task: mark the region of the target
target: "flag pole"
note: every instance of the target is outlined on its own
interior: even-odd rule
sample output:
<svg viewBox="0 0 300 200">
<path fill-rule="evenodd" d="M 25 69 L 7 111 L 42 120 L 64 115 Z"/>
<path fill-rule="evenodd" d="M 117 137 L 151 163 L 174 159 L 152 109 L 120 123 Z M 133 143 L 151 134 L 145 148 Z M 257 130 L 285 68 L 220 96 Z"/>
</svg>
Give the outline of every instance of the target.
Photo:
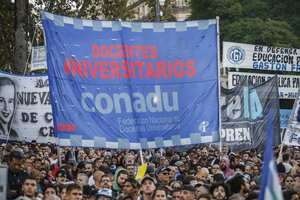
<svg viewBox="0 0 300 200">
<path fill-rule="evenodd" d="M 222 145 L 221 130 L 221 98 L 221 80 L 220 65 L 221 67 L 220 60 L 220 38 L 219 21 L 219 16 L 216 16 L 217 33 L 217 54 L 218 62 L 218 88 L 219 104 L 219 136 L 219 141 L 220 139 L 219 146 L 219 150 L 221 153 L 222 149 Z"/>
<path fill-rule="evenodd" d="M 143 156 L 142 149 L 140 149 L 139 152 L 140 152 L 141 162 L 142 166 L 144 163 Z"/>
</svg>

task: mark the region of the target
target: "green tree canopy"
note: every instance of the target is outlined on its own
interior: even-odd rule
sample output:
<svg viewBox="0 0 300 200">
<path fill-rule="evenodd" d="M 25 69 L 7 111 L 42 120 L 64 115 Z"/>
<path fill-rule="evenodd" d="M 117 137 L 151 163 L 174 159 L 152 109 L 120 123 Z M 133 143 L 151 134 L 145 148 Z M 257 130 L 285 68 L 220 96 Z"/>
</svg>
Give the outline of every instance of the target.
<svg viewBox="0 0 300 200">
<path fill-rule="evenodd" d="M 196 0 L 191 0 L 190 5 L 191 5 L 192 13 L 189 19 L 191 20 L 213 18 L 220 16 L 220 30 L 221 40 L 226 41 L 266 45 L 284 47 L 300 48 L 300 35 L 298 32 L 300 28 L 300 2 L 289 0 L 286 1 L 272 0 Z"/>
</svg>

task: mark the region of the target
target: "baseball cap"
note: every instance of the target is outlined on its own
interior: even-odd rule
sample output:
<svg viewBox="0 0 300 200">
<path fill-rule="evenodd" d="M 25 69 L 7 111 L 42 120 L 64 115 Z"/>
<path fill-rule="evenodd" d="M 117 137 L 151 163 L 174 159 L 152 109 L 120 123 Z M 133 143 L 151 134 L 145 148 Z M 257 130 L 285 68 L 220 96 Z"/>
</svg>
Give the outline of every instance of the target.
<svg viewBox="0 0 300 200">
<path fill-rule="evenodd" d="M 168 171 L 172 171 L 168 168 L 166 167 L 159 167 L 156 172 L 156 175 L 158 175 L 162 172 L 166 170 Z"/>
<path fill-rule="evenodd" d="M 149 176 L 145 176 L 141 181 L 141 184 L 143 184 L 145 180 L 148 180 L 146 179 L 150 180 L 155 184 L 156 184 L 153 178 Z"/>
<path fill-rule="evenodd" d="M 103 196 L 107 197 L 112 198 L 112 190 L 106 188 L 102 188 L 102 189 L 98 191 L 95 195 L 96 196 Z"/>
<path fill-rule="evenodd" d="M 173 164 L 178 167 L 184 165 L 183 161 L 177 161 Z"/>
</svg>

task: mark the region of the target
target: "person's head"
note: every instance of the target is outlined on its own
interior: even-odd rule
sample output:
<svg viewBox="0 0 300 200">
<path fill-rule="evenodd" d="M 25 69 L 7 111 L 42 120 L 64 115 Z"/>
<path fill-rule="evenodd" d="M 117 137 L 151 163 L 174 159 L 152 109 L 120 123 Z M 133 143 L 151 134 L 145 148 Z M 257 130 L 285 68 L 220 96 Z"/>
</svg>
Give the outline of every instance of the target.
<svg viewBox="0 0 300 200">
<path fill-rule="evenodd" d="M 51 196 L 56 196 L 57 195 L 56 188 L 54 185 L 50 184 L 46 186 L 44 190 L 44 197 L 45 199 Z"/>
<path fill-rule="evenodd" d="M 168 183 L 170 180 L 170 169 L 165 167 L 159 167 L 157 170 L 157 175 L 158 181 L 162 182 L 163 183 Z"/>
<path fill-rule="evenodd" d="M 22 186 L 22 191 L 24 195 L 25 196 L 30 198 L 34 197 L 36 193 L 38 188 L 37 187 L 37 183 L 36 179 L 35 179 L 32 177 L 27 177 L 24 182 Z"/>
<path fill-rule="evenodd" d="M 10 123 L 14 112 L 15 106 L 15 95 L 16 91 L 14 82 L 10 79 L 6 77 L 1 77 L 0 80 L 0 119 L 1 123 L 0 124 L 8 124 Z"/>
<path fill-rule="evenodd" d="M 244 152 L 243 155 L 243 160 L 245 161 L 250 160 L 251 157 L 250 152 Z"/>
<path fill-rule="evenodd" d="M 129 153 L 125 155 L 124 161 L 124 165 L 130 164 L 134 164 L 135 162 L 135 156 L 133 154 Z"/>
<path fill-rule="evenodd" d="M 101 166 L 102 162 L 101 158 L 96 158 L 94 161 L 94 168 L 97 169 Z"/>
<path fill-rule="evenodd" d="M 108 200 L 112 199 L 112 192 L 111 190 L 106 188 L 102 188 L 102 189 L 98 191 L 95 195 L 96 196 L 95 200 Z"/>
<path fill-rule="evenodd" d="M 166 189 L 162 187 L 157 187 L 159 188 L 156 188 L 153 194 L 152 199 L 155 200 L 165 200 L 169 199 L 167 197 L 167 191 Z"/>
<path fill-rule="evenodd" d="M 245 173 L 250 174 L 248 175 L 253 176 L 253 172 L 254 168 L 252 165 L 248 164 L 246 164 L 245 167 L 244 171 L 245 169 Z"/>
<path fill-rule="evenodd" d="M 180 200 L 180 189 L 178 188 L 174 188 L 176 189 L 173 189 L 171 194 L 172 198 L 172 200 Z"/>
<path fill-rule="evenodd" d="M 152 195 L 156 188 L 154 179 L 152 177 L 148 176 L 147 176 L 143 178 L 141 182 L 141 188 L 140 190 L 143 194 L 148 195 Z"/>
<path fill-rule="evenodd" d="M 180 199 L 183 200 L 191 200 L 195 199 L 196 193 L 196 189 L 191 185 L 183 185 L 180 189 Z"/>
<path fill-rule="evenodd" d="M 196 177 L 191 175 L 186 175 L 188 176 L 185 176 L 183 180 L 183 184 L 186 185 L 184 184 L 192 185 L 197 183 Z"/>
<path fill-rule="evenodd" d="M 175 166 L 169 165 L 167 168 L 171 169 L 170 170 L 169 174 L 170 172 L 170 177 L 169 175 L 170 179 L 170 180 L 174 180 L 176 172 L 178 171 L 178 168 Z"/>
<path fill-rule="evenodd" d="M 133 178 L 128 178 L 127 180 L 126 178 L 123 188 L 123 193 L 126 195 L 137 196 L 139 191 L 140 186 L 138 182 Z"/>
<path fill-rule="evenodd" d="M 35 158 L 33 164 L 33 166 L 34 168 L 39 170 L 41 168 L 42 162 L 41 158 Z"/>
<path fill-rule="evenodd" d="M 177 161 L 173 164 L 178 167 L 178 171 L 182 174 L 186 173 L 185 172 L 185 168 L 184 163 L 182 160 L 178 161 Z M 186 157 L 181 157 L 184 158 Z"/>
<path fill-rule="evenodd" d="M 289 175 L 291 174 L 287 175 L 286 175 L 283 180 L 283 184 L 290 187 L 293 187 L 295 183 L 295 177 L 294 179 L 293 175 Z"/>
<path fill-rule="evenodd" d="M 14 151 L 10 153 L 8 157 L 8 162 L 9 168 L 12 172 L 17 173 L 21 168 L 23 162 L 24 156 L 22 152 L 16 151 Z"/>
<path fill-rule="evenodd" d="M 83 196 L 83 190 L 81 186 L 75 183 L 71 183 L 73 184 L 68 184 L 66 191 L 67 195 L 67 199 L 70 200 L 81 200 Z"/>
<path fill-rule="evenodd" d="M 105 188 L 109 189 L 112 185 L 112 180 L 110 175 L 106 174 L 104 174 L 101 178 L 100 182 L 100 186 L 101 188 Z"/>
<path fill-rule="evenodd" d="M 56 173 L 55 175 L 57 184 L 64 184 L 67 180 L 67 172 L 65 170 L 59 169 Z"/>
<path fill-rule="evenodd" d="M 296 190 L 294 189 L 289 189 L 283 192 L 284 199 L 294 200 L 298 200 L 299 198 L 299 196 Z"/>
<path fill-rule="evenodd" d="M 220 169 L 220 166 L 218 164 L 214 164 L 212 167 L 212 171 L 211 169 L 212 173 L 212 174 L 216 174 Z"/>
<path fill-rule="evenodd" d="M 200 196 L 196 199 L 199 200 L 210 200 L 211 198 L 209 194 L 203 194 L 199 195 Z"/>
<path fill-rule="evenodd" d="M 189 149 L 187 152 L 187 153 L 189 156 L 191 160 L 192 160 L 197 157 L 197 151 L 193 149 Z"/>
<path fill-rule="evenodd" d="M 119 187 L 122 188 L 123 188 L 125 181 L 128 177 L 128 174 L 126 170 L 123 170 L 119 171 L 119 172 L 117 176 L 117 180 L 116 180 Z"/>
<path fill-rule="evenodd" d="M 204 168 L 201 168 L 198 175 L 196 176 L 199 178 L 203 180 L 207 180 L 208 179 L 209 171 L 207 168 L 203 167 Z"/>
<path fill-rule="evenodd" d="M 246 185 L 245 180 L 243 175 L 238 174 L 236 175 L 229 180 L 227 182 L 230 187 L 230 189 L 233 194 L 235 193 L 239 193 L 243 192 L 244 188 L 245 190 Z"/>
<path fill-rule="evenodd" d="M 171 189 L 174 189 L 172 190 L 176 189 L 180 189 L 183 184 L 181 181 L 174 181 L 171 183 L 170 184 Z"/>
<path fill-rule="evenodd" d="M 82 150 L 80 150 L 79 149 L 78 154 L 77 156 L 80 161 L 84 160 L 85 154 L 86 153 Z"/>
<path fill-rule="evenodd" d="M 68 199 L 67 194 L 67 186 L 69 185 L 63 185 L 60 187 L 61 189 L 59 193 L 59 197 L 60 195 L 61 200 L 67 200 Z"/>
<path fill-rule="evenodd" d="M 260 174 L 260 169 L 258 165 L 254 165 L 253 170 L 253 176 L 259 176 Z"/>
<path fill-rule="evenodd" d="M 86 200 L 88 199 L 93 189 L 92 188 L 90 185 L 85 185 L 81 188 L 83 188 L 83 199 Z"/>
<path fill-rule="evenodd" d="M 125 167 L 128 173 L 129 178 L 130 177 L 134 177 L 134 164 L 127 164 L 126 167 Z"/>
<path fill-rule="evenodd" d="M 227 199 L 229 196 L 229 188 L 227 184 L 223 182 L 219 182 L 217 183 L 213 183 L 210 188 L 210 193 L 213 197 L 213 199 Z"/>
<path fill-rule="evenodd" d="M 196 195 L 197 199 L 200 195 L 206 194 L 209 194 L 209 191 L 210 185 L 206 184 L 197 184 L 194 186 L 196 189 Z"/>
<path fill-rule="evenodd" d="M 52 151 L 51 149 L 50 156 L 53 160 L 56 160 L 58 156 L 57 151 L 57 149 L 53 149 Z"/>
<path fill-rule="evenodd" d="M 85 173 L 82 173 L 78 174 L 78 175 L 76 179 L 76 183 L 81 186 L 89 184 L 88 183 L 88 177 Z"/>
<path fill-rule="evenodd" d="M 285 162 L 289 162 L 290 160 L 290 154 L 288 153 L 286 153 L 282 155 L 282 161 Z"/>
<path fill-rule="evenodd" d="M 86 162 L 84 168 L 85 168 L 85 172 L 88 176 L 89 178 L 92 174 L 93 170 L 93 164 L 90 162 Z"/>
<path fill-rule="evenodd" d="M 226 157 L 222 157 L 222 159 L 221 159 L 219 164 L 222 171 L 225 171 L 229 166 L 229 159 Z"/>
<path fill-rule="evenodd" d="M 228 155 L 229 151 L 229 148 L 227 146 L 223 146 L 222 149 L 222 155 L 224 156 Z"/>
</svg>

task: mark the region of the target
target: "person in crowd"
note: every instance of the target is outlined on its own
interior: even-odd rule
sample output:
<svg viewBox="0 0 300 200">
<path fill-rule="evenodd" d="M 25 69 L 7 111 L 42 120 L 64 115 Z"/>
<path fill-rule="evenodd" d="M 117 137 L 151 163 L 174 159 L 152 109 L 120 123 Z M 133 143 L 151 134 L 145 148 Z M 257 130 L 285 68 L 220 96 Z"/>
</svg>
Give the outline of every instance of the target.
<svg viewBox="0 0 300 200">
<path fill-rule="evenodd" d="M 113 198 L 115 198 L 121 193 L 124 186 L 125 181 L 128 177 L 128 174 L 126 170 L 124 169 L 121 169 L 117 170 L 115 174 L 114 179 L 115 180 L 112 188 L 112 192 Z"/>
<path fill-rule="evenodd" d="M 135 175 L 135 165 L 130 163 L 131 164 L 127 164 L 125 167 L 126 171 L 127 169 L 128 174 L 128 178 L 134 178 L 135 177 L 134 173 Z"/>
<path fill-rule="evenodd" d="M 153 178 L 149 176 L 145 176 L 141 181 L 141 187 L 140 192 L 141 190 L 142 195 L 140 200 L 151 200 L 153 195 L 156 188 L 155 183 L 156 185 L 156 183 Z"/>
<path fill-rule="evenodd" d="M 8 199 L 14 199 L 20 196 L 22 190 L 22 186 L 25 180 L 28 175 L 25 171 L 21 169 L 23 162 L 24 156 L 22 152 L 18 151 L 14 151 L 10 153 L 8 157 L 8 167 L 9 165 L 8 172 Z"/>
<path fill-rule="evenodd" d="M 289 189 L 283 192 L 283 196 L 285 200 L 299 200 L 299 196 L 296 190 L 292 189 Z"/>
<path fill-rule="evenodd" d="M 230 169 L 229 166 L 230 162 L 229 164 L 229 159 L 226 157 L 222 157 L 219 164 L 221 169 L 225 176 L 226 177 L 233 176 L 234 174 L 234 170 Z"/>
<path fill-rule="evenodd" d="M 33 162 L 33 168 L 39 170 L 41 168 L 42 162 L 41 158 L 35 158 Z"/>
<path fill-rule="evenodd" d="M 96 196 L 95 200 L 104 200 L 113 199 L 112 192 L 110 189 L 104 188 L 100 190 L 94 195 Z"/>
<path fill-rule="evenodd" d="M 209 170 L 207 168 L 203 167 L 203 169 L 202 167 L 198 173 L 197 173 L 196 177 L 202 180 L 206 180 L 207 182 L 209 174 Z"/>
<path fill-rule="evenodd" d="M 76 183 L 81 186 L 88 185 L 88 177 L 85 173 L 82 173 L 78 174 L 78 175 L 76 179 Z"/>
<path fill-rule="evenodd" d="M 29 176 L 24 180 L 24 183 L 22 185 L 22 191 L 23 197 L 26 197 L 32 200 L 37 200 L 36 196 L 37 188 L 37 183 L 36 179 L 33 178 Z"/>
<path fill-rule="evenodd" d="M 180 189 L 178 188 L 174 188 L 176 189 L 173 189 L 171 193 L 172 199 L 173 200 L 180 200 L 181 196 L 180 193 Z"/>
<path fill-rule="evenodd" d="M 49 198 L 51 196 L 55 196 L 57 195 L 57 191 L 55 186 L 51 184 L 50 184 L 46 186 L 44 190 L 44 198 Z"/>
<path fill-rule="evenodd" d="M 56 184 L 58 185 L 62 185 L 66 183 L 67 181 L 67 172 L 64 170 L 60 169 L 56 172 L 55 176 Z"/>
<path fill-rule="evenodd" d="M 195 187 L 194 187 L 191 185 L 183 185 L 180 189 L 180 199 L 183 200 L 194 200 L 196 196 L 196 191 Z"/>
<path fill-rule="evenodd" d="M 92 162 L 86 162 L 84 168 L 85 168 L 85 172 L 89 178 L 90 176 L 91 178 L 93 170 L 93 166 Z"/>
<path fill-rule="evenodd" d="M 123 189 L 123 193 L 125 196 L 129 196 L 133 197 L 134 200 L 137 200 L 139 195 L 140 184 L 133 178 L 128 178 L 127 180 L 126 178 Z"/>
<path fill-rule="evenodd" d="M 152 200 L 168 200 L 168 194 L 167 190 L 163 187 L 157 187 L 154 192 L 152 198 Z"/>
<path fill-rule="evenodd" d="M 284 165 L 285 169 L 285 173 L 290 173 L 292 168 L 292 165 L 289 163 L 291 162 L 290 158 L 290 154 L 286 153 L 282 155 L 282 164 Z"/>
<path fill-rule="evenodd" d="M 217 182 L 219 183 L 213 183 L 210 188 L 210 191 L 209 189 L 211 196 L 212 194 L 213 199 L 222 199 L 220 200 L 228 199 L 230 194 L 229 191 L 230 193 L 229 187 L 226 183 L 222 182 Z"/>
<path fill-rule="evenodd" d="M 82 200 L 83 196 L 83 190 L 81 186 L 75 183 L 71 183 L 73 184 L 68 184 L 66 190 L 66 198 L 69 200 Z"/>
<path fill-rule="evenodd" d="M 94 184 L 93 183 L 92 188 L 96 189 L 100 189 L 102 188 L 101 185 L 101 181 L 104 174 L 102 171 L 97 171 L 93 174 Z"/>
<path fill-rule="evenodd" d="M 243 175 L 238 174 L 230 178 L 227 182 L 227 183 L 230 187 L 230 190 L 232 194 L 236 194 L 237 193 L 242 195 L 246 195 L 244 194 L 244 190 L 247 189 L 246 184 L 246 183 L 245 179 Z"/>
<path fill-rule="evenodd" d="M 156 174 L 157 176 L 157 182 L 162 185 L 164 185 L 162 186 L 168 185 L 168 184 L 170 180 L 170 169 L 166 167 L 159 167 L 157 170 Z"/>
<path fill-rule="evenodd" d="M 293 188 L 295 184 L 295 179 L 293 175 L 289 174 L 287 175 L 283 178 L 283 185 L 287 186 L 291 188 Z"/>
<path fill-rule="evenodd" d="M 195 189 L 195 195 L 194 199 L 207 199 L 207 195 L 211 195 L 211 198 L 216 198 L 235 199 L 244 199 L 245 197 L 255 199 L 259 191 L 263 157 L 263 152 L 258 150 L 253 151 L 249 150 L 245 150 L 242 154 L 239 152 L 232 152 L 220 158 L 220 153 L 214 149 L 205 146 L 193 148 L 186 152 L 177 152 L 173 149 L 169 148 L 163 150 L 163 156 L 162 157 L 159 150 L 144 150 L 144 158 L 148 162 L 144 177 L 137 181 L 141 186 L 140 188 L 136 187 L 135 174 L 136 161 L 141 164 L 137 158 L 138 154 L 133 150 L 111 150 L 96 148 L 76 148 L 60 147 L 61 161 L 62 165 L 60 167 L 57 158 L 53 157 L 57 151 L 57 146 L 54 144 L 42 144 L 32 141 L 34 144 L 18 142 L 9 142 L 5 148 L 0 144 L 0 152 L 5 152 L 4 160 L 7 160 L 8 168 L 8 199 L 12 199 L 11 196 L 25 198 L 22 192 L 22 186 L 25 179 L 29 173 L 37 182 L 38 190 L 33 198 L 54 199 L 59 197 L 64 200 L 69 198 L 66 187 L 74 181 L 83 187 L 82 198 L 91 200 L 95 198 L 95 194 L 100 190 L 105 189 L 111 190 L 113 199 L 165 199 L 162 190 L 159 195 L 153 196 L 155 189 L 162 187 L 167 190 L 166 194 L 166 198 L 171 199 L 188 199 L 188 193 L 182 194 L 180 189 L 184 186 L 189 185 Z M 290 165 L 293 160 L 293 166 L 289 173 L 285 173 L 286 169 L 282 161 L 278 166 L 278 170 L 284 172 L 279 174 L 280 180 L 282 184 L 282 191 L 285 192 L 292 188 L 298 190 L 300 187 L 300 170 L 298 164 L 300 160 L 298 149 L 293 147 L 288 147 L 285 153 L 289 153 L 294 156 L 288 162 Z M 230 187 L 232 191 L 227 194 L 223 192 L 215 191 L 214 197 L 210 191 L 213 185 L 225 181 Z M 77 164 L 73 159 L 72 152 L 84 152 L 83 160 Z M 53 192 L 53 188 L 47 186 L 53 182 L 57 192 L 56 195 L 50 196 Z M 54 160 L 56 160 L 55 164 L 50 165 L 49 152 Z M 205 157 L 205 163 L 197 162 Z M 87 174 L 91 172 L 92 169 L 93 175 L 88 178 Z M 110 198 L 99 195 L 99 199 Z M 89 184 L 92 178 L 94 184 Z M 231 166 L 227 161 L 231 160 Z"/>
<path fill-rule="evenodd" d="M 251 179 L 253 177 L 254 167 L 254 166 L 250 164 L 246 164 L 245 166 L 244 173 L 249 175 Z"/>
<path fill-rule="evenodd" d="M 78 151 L 77 158 L 77 163 L 84 162 L 85 161 L 84 157 L 85 159 L 85 154 L 84 149 L 83 151 L 82 149 Z"/>
<path fill-rule="evenodd" d="M 50 153 L 50 159 L 49 157 L 50 163 L 50 165 L 53 165 L 57 163 L 57 159 L 58 157 L 57 153 L 57 149 L 53 149 Z"/>
</svg>

